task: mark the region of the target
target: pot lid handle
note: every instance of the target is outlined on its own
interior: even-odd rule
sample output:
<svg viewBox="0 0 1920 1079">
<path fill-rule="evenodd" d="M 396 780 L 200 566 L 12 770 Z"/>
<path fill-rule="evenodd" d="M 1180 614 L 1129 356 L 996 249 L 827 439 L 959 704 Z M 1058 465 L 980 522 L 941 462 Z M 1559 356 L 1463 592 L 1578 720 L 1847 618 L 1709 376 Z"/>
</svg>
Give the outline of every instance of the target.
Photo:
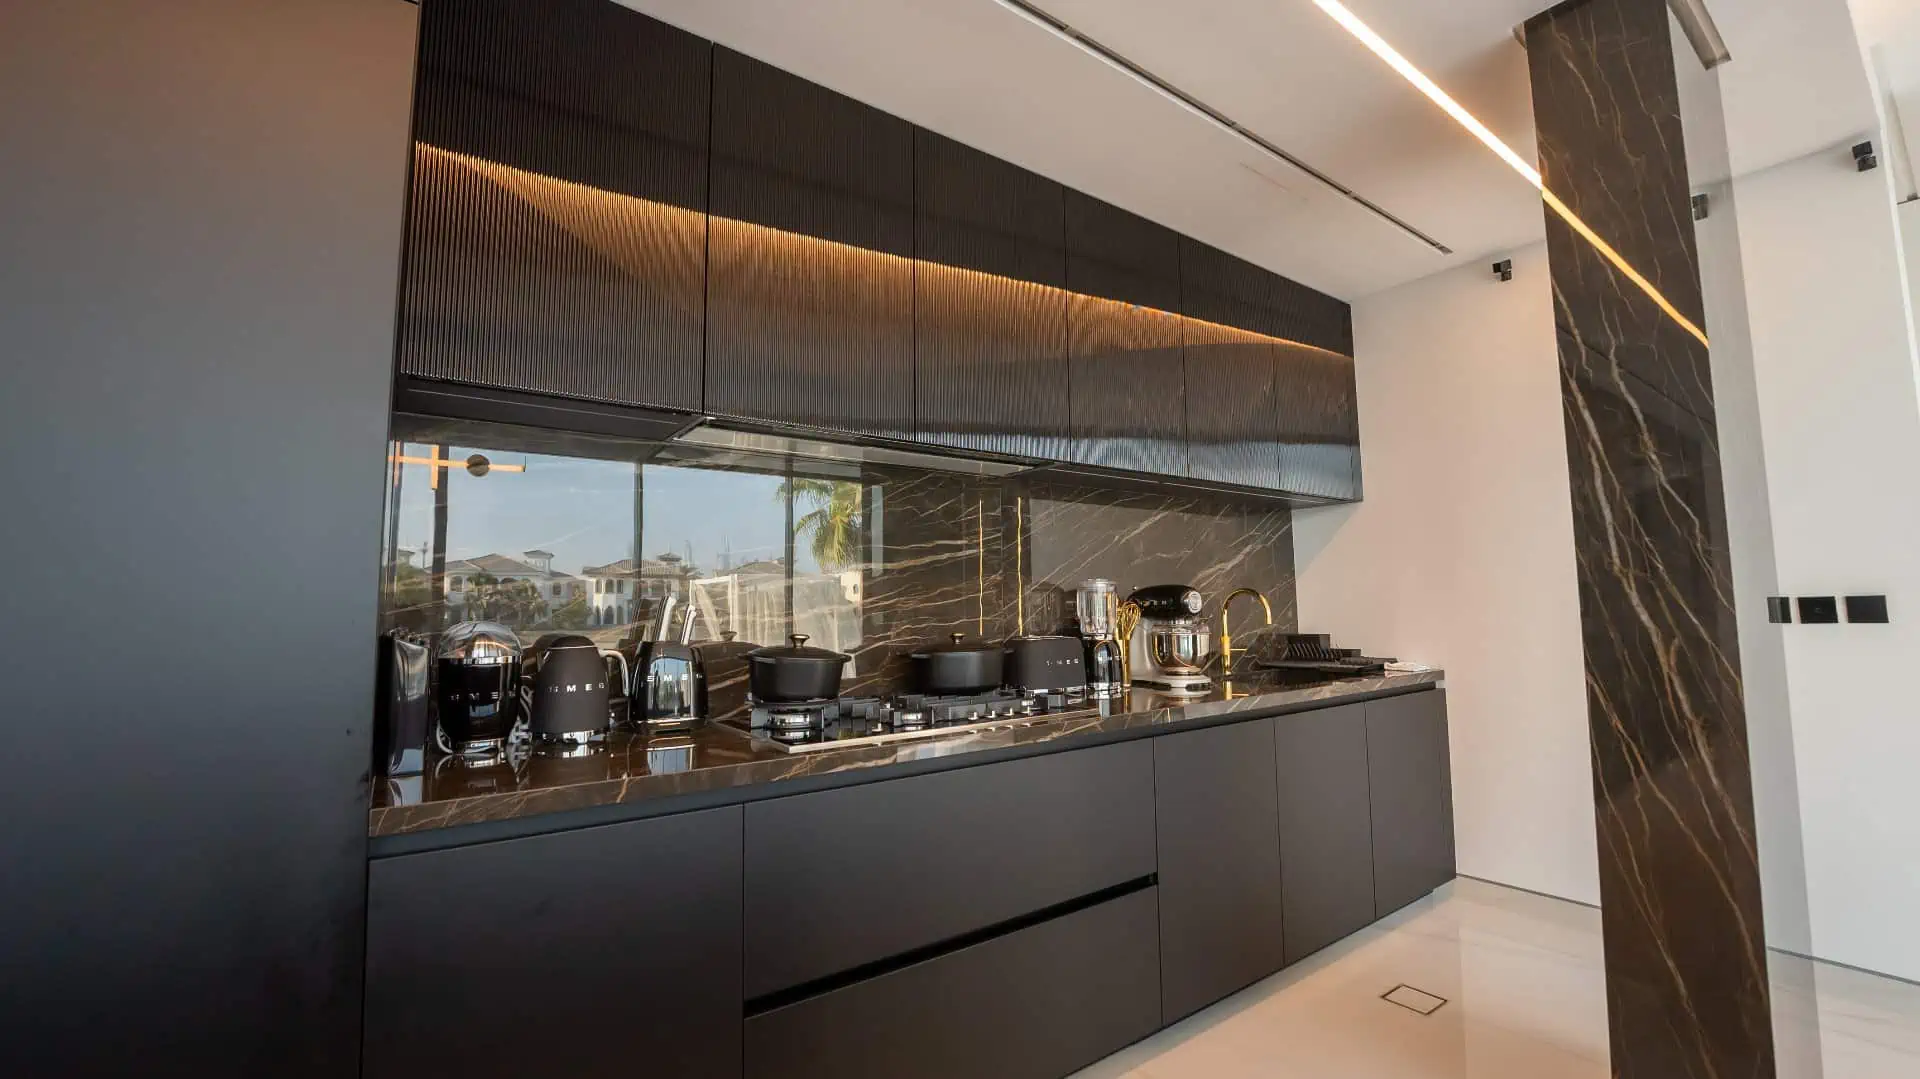
<svg viewBox="0 0 1920 1079">
<path fill-rule="evenodd" d="M 789 638 L 790 643 L 796 648 L 804 647 L 810 638 L 807 634 L 792 634 Z"/>
<path fill-rule="evenodd" d="M 960 632 L 955 632 L 950 634 L 951 642 L 957 646 L 963 642 L 965 635 Z"/>
</svg>

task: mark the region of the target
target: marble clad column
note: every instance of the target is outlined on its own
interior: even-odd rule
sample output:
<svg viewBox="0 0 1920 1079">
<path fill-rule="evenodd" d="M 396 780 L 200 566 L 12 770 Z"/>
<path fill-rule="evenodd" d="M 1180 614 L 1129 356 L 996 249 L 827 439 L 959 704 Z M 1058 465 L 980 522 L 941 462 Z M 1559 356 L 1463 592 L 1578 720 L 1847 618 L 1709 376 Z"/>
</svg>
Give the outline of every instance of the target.
<svg viewBox="0 0 1920 1079">
<path fill-rule="evenodd" d="M 1542 171 L 1547 188 L 1661 292 L 1674 311 L 1665 310 L 1550 207 L 1546 211 L 1574 513 L 1598 831 L 1613 1073 L 1628 1079 L 1772 1077 L 1775 1073 L 1751 784 L 1708 346 L 1679 320 L 1705 326 L 1675 64 L 1698 63 L 1689 51 L 1676 55 L 1664 0 L 1575 0 L 1532 18 L 1526 27 Z"/>
</svg>

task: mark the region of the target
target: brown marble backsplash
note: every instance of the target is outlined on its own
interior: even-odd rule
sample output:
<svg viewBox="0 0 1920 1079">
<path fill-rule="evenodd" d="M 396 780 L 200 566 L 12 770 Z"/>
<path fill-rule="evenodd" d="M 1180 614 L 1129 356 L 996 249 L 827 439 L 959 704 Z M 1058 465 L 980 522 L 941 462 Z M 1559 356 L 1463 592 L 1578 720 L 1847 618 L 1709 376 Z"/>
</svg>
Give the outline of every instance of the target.
<svg viewBox="0 0 1920 1079">
<path fill-rule="evenodd" d="M 725 631 L 757 644 L 779 644 L 792 632 L 853 656 L 841 688 L 845 694 L 881 694 L 908 689 L 911 650 L 957 633 L 988 640 L 1067 629 L 1081 580 L 1112 578 L 1121 594 L 1151 584 L 1189 583 L 1207 597 L 1207 617 L 1216 624 L 1220 600 L 1237 587 L 1256 588 L 1270 601 L 1277 626 L 1294 627 L 1296 612 L 1290 510 L 1276 501 L 1168 486 L 1162 490 L 1103 490 L 1036 476 L 992 478 L 917 467 L 821 462 L 558 434 L 519 427 L 396 418 L 383 608 L 387 624 L 427 633 L 472 616 L 503 619 L 528 641 L 553 630 L 585 633 L 606 647 L 659 634 L 663 602 L 694 612 L 693 639 L 710 639 Z M 1259 617 L 1251 606 L 1236 611 L 1236 628 L 1245 634 Z M 493 465 L 478 476 L 467 463 L 477 454 Z M 678 637 L 686 628 L 677 617 L 667 632 Z"/>
</svg>

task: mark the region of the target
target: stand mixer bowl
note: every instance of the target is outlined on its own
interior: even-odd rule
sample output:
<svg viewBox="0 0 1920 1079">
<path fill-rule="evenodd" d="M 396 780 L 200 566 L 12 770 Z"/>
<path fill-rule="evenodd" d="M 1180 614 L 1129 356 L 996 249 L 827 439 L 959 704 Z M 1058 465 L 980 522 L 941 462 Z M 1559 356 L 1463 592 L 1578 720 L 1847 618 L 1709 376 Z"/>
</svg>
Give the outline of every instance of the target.
<svg viewBox="0 0 1920 1079">
<path fill-rule="evenodd" d="M 1168 675 L 1197 675 L 1202 673 L 1208 658 L 1210 649 L 1209 633 L 1205 625 L 1184 621 L 1155 623 L 1147 631 L 1147 653 L 1156 668 Z"/>
</svg>

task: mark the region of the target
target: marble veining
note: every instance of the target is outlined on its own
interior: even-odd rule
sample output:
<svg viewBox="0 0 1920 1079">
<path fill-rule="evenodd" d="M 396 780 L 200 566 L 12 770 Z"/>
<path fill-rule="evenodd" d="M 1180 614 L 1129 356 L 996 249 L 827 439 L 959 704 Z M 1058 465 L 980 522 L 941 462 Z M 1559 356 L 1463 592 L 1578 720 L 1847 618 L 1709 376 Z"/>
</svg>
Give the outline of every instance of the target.
<svg viewBox="0 0 1920 1079">
<path fill-rule="evenodd" d="M 1613 1074 L 1632 1078 L 1772 1076 L 1775 1069 L 1743 699 L 1707 345 L 1683 328 L 1557 216 L 1547 217 L 1571 483 L 1596 800 Z M 1659 0 L 1585 0 L 1556 7 L 1527 25 L 1542 171 L 1547 186 L 1652 282 L 1691 321 L 1702 322 L 1698 257 L 1688 204 L 1685 143 L 1667 6 Z"/>
<path fill-rule="evenodd" d="M 1035 476 L 985 478 L 934 469 L 865 463 L 857 467 L 570 435 L 518 427 L 402 416 L 396 422 L 396 454 L 414 460 L 474 454 L 527 466 L 525 472 L 477 477 L 452 469 L 438 490 L 414 471 L 397 470 L 390 491 L 386 625 L 429 635 L 470 615 L 473 592 L 431 586 L 433 572 L 457 582 L 468 566 L 514 566 L 524 558 L 510 539 L 524 523 L 534 536 L 589 534 L 595 541 L 551 558 L 554 584 L 586 586 L 595 617 L 589 625 L 557 624 L 559 610 L 493 612 L 529 640 L 552 629 L 584 632 L 605 648 L 653 633 L 662 598 L 697 593 L 696 640 L 731 631 L 753 644 L 778 645 L 792 632 L 851 656 L 841 683 L 844 696 L 912 692 L 909 653 L 957 632 L 988 641 L 1068 630 L 1075 590 L 1085 578 L 1112 578 L 1122 592 L 1155 584 L 1191 584 L 1208 597 L 1211 617 L 1226 594 L 1240 587 L 1258 588 L 1271 604 L 1277 627 L 1296 628 L 1291 512 L 1285 504 L 1256 497 L 1174 488 L 1148 492 L 1103 489 Z M 738 548 L 716 551 L 707 516 L 726 517 Z M 791 524 L 781 503 L 789 482 L 796 492 Z M 625 589 L 615 600 L 596 590 L 609 584 Z"/>
<path fill-rule="evenodd" d="M 1183 701 L 1139 690 L 1097 714 L 1072 714 L 1055 721 L 892 744 L 791 754 L 755 746 L 742 732 L 715 729 L 650 743 L 620 735 L 602 752 L 589 757 L 531 761 L 519 769 L 504 766 L 443 772 L 416 791 L 392 786 L 381 789 L 368 822 L 371 836 L 388 836 L 600 806 L 627 804 L 700 792 L 776 784 L 796 779 L 936 760 L 960 761 L 972 753 L 1044 746 L 1081 736 L 1162 729 L 1244 713 L 1263 713 L 1387 692 L 1415 690 L 1442 682 L 1444 672 L 1397 673 L 1287 687 L 1258 682 L 1227 682 L 1205 698 Z M 658 771 L 646 752 L 664 745 L 689 751 L 673 771 Z"/>
</svg>

